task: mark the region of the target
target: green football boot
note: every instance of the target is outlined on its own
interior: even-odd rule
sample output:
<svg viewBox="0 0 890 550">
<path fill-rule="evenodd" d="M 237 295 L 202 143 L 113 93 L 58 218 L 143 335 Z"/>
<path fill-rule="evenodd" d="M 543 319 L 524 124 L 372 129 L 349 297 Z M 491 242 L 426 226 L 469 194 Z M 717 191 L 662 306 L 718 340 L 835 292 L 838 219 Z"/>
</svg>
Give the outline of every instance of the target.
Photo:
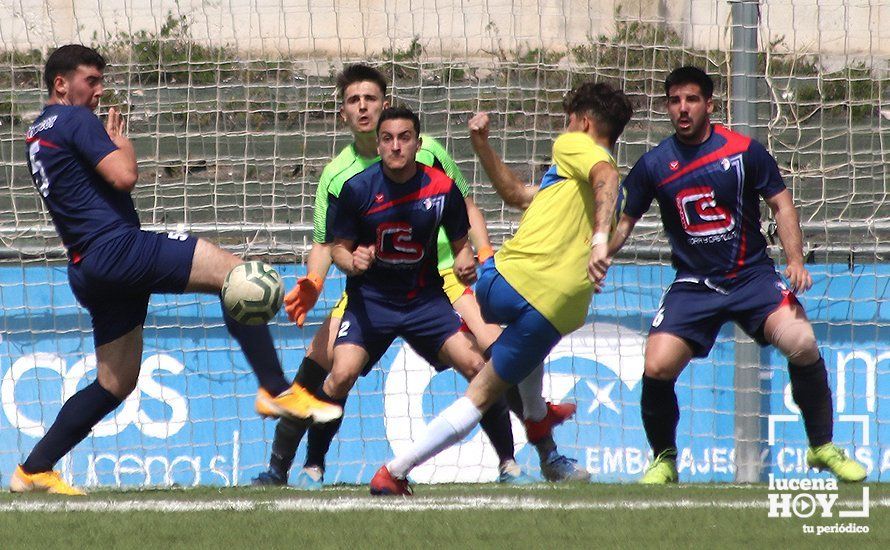
<svg viewBox="0 0 890 550">
<path fill-rule="evenodd" d="M 815 468 L 820 471 L 827 470 L 831 472 L 839 481 L 846 482 L 859 482 L 865 479 L 867 473 L 863 466 L 853 459 L 847 456 L 844 450 L 833 443 L 828 443 L 821 446 L 813 448 L 809 448 L 806 454 L 806 461 L 809 467 Z"/>
<path fill-rule="evenodd" d="M 661 485 L 678 482 L 678 475 L 676 463 L 677 452 L 676 449 L 669 449 L 660 453 L 653 461 L 647 469 L 640 482 L 642 484 Z"/>
</svg>

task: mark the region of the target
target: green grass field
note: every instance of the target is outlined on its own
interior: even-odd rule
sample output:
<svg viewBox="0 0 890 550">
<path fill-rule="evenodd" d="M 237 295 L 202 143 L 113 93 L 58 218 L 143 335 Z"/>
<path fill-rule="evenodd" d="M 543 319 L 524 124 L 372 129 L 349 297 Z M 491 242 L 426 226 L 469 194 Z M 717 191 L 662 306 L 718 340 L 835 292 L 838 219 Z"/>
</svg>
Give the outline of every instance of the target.
<svg viewBox="0 0 890 550">
<path fill-rule="evenodd" d="M 364 486 L 341 486 L 315 494 L 287 489 L 214 488 L 144 491 L 101 491 L 79 499 L 66 499 L 44 495 L 0 495 L 0 546 L 4 548 L 294 548 L 540 548 L 739 548 L 801 548 L 805 547 L 890 548 L 890 500 L 883 485 L 841 486 L 832 518 L 768 518 L 767 486 L 685 485 L 666 487 L 588 484 L 558 485 L 541 484 L 527 488 L 507 488 L 491 485 L 458 485 L 416 486 L 414 498 L 372 498 Z M 852 523 L 869 528 L 869 533 L 805 534 L 803 525 L 824 526 Z M 839 510 L 861 509 L 863 486 L 870 489 L 870 512 L 867 518 L 839 518 Z"/>
</svg>

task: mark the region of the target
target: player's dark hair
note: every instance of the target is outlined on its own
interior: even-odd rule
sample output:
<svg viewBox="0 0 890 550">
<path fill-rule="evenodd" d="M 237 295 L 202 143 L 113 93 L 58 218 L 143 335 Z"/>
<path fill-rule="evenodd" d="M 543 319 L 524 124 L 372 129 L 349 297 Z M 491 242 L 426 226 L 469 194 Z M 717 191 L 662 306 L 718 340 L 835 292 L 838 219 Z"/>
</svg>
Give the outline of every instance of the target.
<svg viewBox="0 0 890 550">
<path fill-rule="evenodd" d="M 714 85 L 713 79 L 700 68 L 692 66 L 683 66 L 672 71 L 665 80 L 664 87 L 665 97 L 669 97 L 669 92 L 672 87 L 685 84 L 695 84 L 699 86 L 705 99 L 709 99 L 713 97 Z"/>
<path fill-rule="evenodd" d="M 367 81 L 373 82 L 379 86 L 383 97 L 386 97 L 387 87 L 387 83 L 382 73 L 375 68 L 365 64 L 354 64 L 346 67 L 338 74 L 336 83 L 341 99 L 345 99 L 346 88 L 355 83 Z"/>
<path fill-rule="evenodd" d="M 65 75 L 75 70 L 82 65 L 96 68 L 101 71 L 106 67 L 106 60 L 94 49 L 77 44 L 69 44 L 58 48 L 50 54 L 45 65 L 44 74 L 44 81 L 49 92 L 52 93 L 55 78 L 59 75 Z"/>
<path fill-rule="evenodd" d="M 633 114 L 633 107 L 629 99 L 621 89 L 615 88 L 605 83 L 599 83 L 587 82 L 571 90 L 563 100 L 563 107 L 566 114 L 589 114 L 595 121 L 597 133 L 608 137 L 611 143 L 615 143 Z"/>
<path fill-rule="evenodd" d="M 385 108 L 382 112 L 377 125 L 377 134 L 379 134 L 382 123 L 387 120 L 399 119 L 403 119 L 412 121 L 416 133 L 419 137 L 421 128 L 420 121 L 418 115 L 409 108 L 401 106 Z"/>
</svg>

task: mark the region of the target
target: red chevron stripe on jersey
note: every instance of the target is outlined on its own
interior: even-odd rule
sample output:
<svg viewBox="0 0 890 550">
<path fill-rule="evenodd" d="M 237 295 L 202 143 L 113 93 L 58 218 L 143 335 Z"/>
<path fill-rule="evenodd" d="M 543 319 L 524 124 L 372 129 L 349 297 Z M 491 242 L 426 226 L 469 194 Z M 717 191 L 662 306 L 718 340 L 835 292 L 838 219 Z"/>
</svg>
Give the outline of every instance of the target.
<svg viewBox="0 0 890 550">
<path fill-rule="evenodd" d="M 379 204 L 368 210 L 364 214 L 366 217 L 388 209 L 398 205 L 435 196 L 448 194 L 453 182 L 445 173 L 418 163 L 417 166 L 419 170 L 423 170 L 430 178 L 429 184 L 416 192 L 405 196 L 395 200 Z"/>
<path fill-rule="evenodd" d="M 748 150 L 751 142 L 751 138 L 731 131 L 718 123 L 713 126 L 713 131 L 725 138 L 726 143 L 718 149 L 704 156 L 697 158 L 691 163 L 682 167 L 659 183 L 658 187 L 665 185 L 697 169 L 717 161 L 723 158 L 742 153 Z"/>
</svg>

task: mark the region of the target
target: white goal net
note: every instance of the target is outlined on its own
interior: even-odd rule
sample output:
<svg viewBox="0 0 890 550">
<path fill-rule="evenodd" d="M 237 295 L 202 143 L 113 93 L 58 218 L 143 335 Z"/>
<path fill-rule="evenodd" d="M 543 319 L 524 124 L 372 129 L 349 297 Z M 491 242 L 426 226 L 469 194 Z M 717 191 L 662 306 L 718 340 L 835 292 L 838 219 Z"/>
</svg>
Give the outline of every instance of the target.
<svg viewBox="0 0 890 550">
<path fill-rule="evenodd" d="M 511 234 L 519 217 L 494 194 L 470 147 L 465 122 L 477 110 L 493 112 L 493 141 L 510 165 L 531 182 L 548 169 L 552 140 L 564 128 L 560 102 L 567 91 L 584 80 L 605 80 L 621 85 L 634 101 L 636 112 L 615 151 L 623 174 L 646 150 L 671 134 L 663 99 L 663 79 L 675 67 L 689 63 L 705 69 L 717 80 L 715 120 L 738 123 L 733 83 L 741 76 L 753 83 L 747 126 L 777 159 L 801 213 L 807 257 L 817 285 L 804 299 L 830 370 L 839 442 L 868 464 L 872 481 L 890 477 L 890 316 L 890 206 L 887 169 L 890 158 L 890 35 L 884 31 L 890 10 L 886 0 L 760 0 L 754 46 L 733 42 L 733 2 L 705 0 L 450 0 L 156 1 L 0 0 L 0 369 L 0 477 L 12 471 L 51 423 L 64 400 L 96 376 L 89 318 L 68 290 L 63 251 L 25 165 L 24 133 L 45 102 L 42 65 L 53 47 L 73 42 L 95 46 L 109 61 L 100 117 L 113 105 L 122 109 L 139 158 L 140 179 L 134 196 L 144 227 L 160 231 L 187 230 L 238 253 L 275 262 L 290 287 L 301 272 L 311 238 L 312 204 L 321 169 L 352 137 L 340 120 L 333 76 L 347 63 L 363 61 L 380 68 L 389 80 L 392 99 L 420 111 L 424 131 L 442 140 L 471 184 L 496 244 Z M 235 343 L 227 337 L 216 300 L 209 296 L 162 296 L 153 298 L 147 322 L 143 372 L 137 392 L 62 463 L 67 476 L 82 485 L 244 484 L 265 465 L 273 429 L 251 410 L 256 384 Z M 550 399 L 578 401 L 578 417 L 557 430 L 557 443 L 601 481 L 633 480 L 641 473 L 649 453 L 638 412 L 643 344 L 662 292 L 674 277 L 654 207 L 613 269 L 608 291 L 595 300 L 586 327 L 561 343 L 552 356 L 545 391 Z M 696 481 L 736 480 L 736 450 L 741 443 L 762 451 L 765 472 L 804 475 L 802 422 L 770 420 L 771 415 L 794 416 L 785 363 L 773 350 L 760 352 L 726 326 L 710 358 L 694 361 L 677 383 L 682 415 L 679 431 L 681 477 Z M 357 387 L 329 456 L 327 481 L 360 483 L 466 386 L 450 372 L 436 375 L 400 344 Z M 418 481 L 488 481 L 496 475 L 494 454 L 477 432 L 471 440 L 423 470 Z M 273 331 L 289 376 L 294 373 L 316 328 L 337 298 L 344 280 L 336 273 L 303 331 L 278 316 Z M 760 369 L 759 385 L 740 407 L 737 373 L 753 365 Z M 517 428 L 517 459 L 535 474 L 537 458 Z M 745 48 L 755 53 L 754 69 L 741 74 L 734 55 Z"/>
</svg>

